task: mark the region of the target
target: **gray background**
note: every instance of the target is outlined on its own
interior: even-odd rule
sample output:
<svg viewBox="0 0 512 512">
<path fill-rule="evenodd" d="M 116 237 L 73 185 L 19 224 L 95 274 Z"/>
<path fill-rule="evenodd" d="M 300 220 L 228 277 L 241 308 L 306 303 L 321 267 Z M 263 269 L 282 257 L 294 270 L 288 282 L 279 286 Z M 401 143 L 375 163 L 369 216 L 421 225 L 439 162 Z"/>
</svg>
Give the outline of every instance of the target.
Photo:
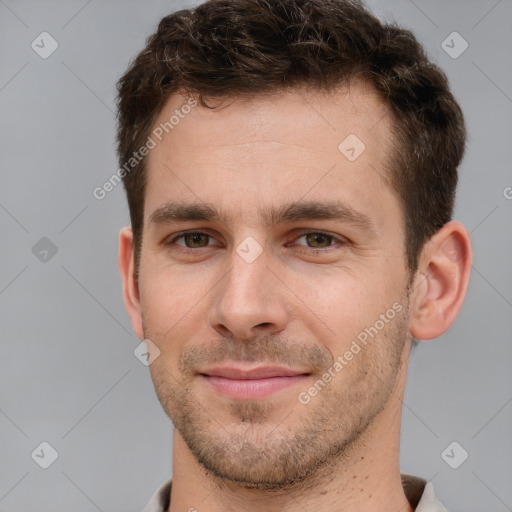
<svg viewBox="0 0 512 512">
<path fill-rule="evenodd" d="M 171 475 L 171 424 L 159 405 L 146 367 L 132 354 L 140 341 L 133 335 L 121 298 L 121 285 L 116 263 L 118 229 L 130 221 L 120 185 L 100 202 L 91 193 L 117 170 L 114 148 L 114 84 L 162 16 L 189 3 L 154 1 L 110 1 L 0 0 L 0 129 L 2 186 L 0 192 L 1 265 L 0 270 L 0 305 L 2 309 L 0 371 L 0 510 L 14 512 L 69 510 L 73 511 L 139 512 L 157 487 Z M 466 304 L 451 330 L 437 341 L 422 342 L 413 352 L 404 403 L 401 470 L 432 480 L 438 497 L 452 512 L 500 512 L 512 509 L 512 314 L 511 231 L 512 188 L 512 71 L 510 66 L 512 1 L 372 1 L 368 4 L 376 13 L 413 29 L 431 57 L 445 69 L 465 113 L 470 135 L 467 153 L 461 169 L 456 216 L 471 232 L 476 256 Z M 51 56 L 43 60 L 30 46 L 42 31 L 48 31 L 60 46 Z M 455 60 L 446 53 L 440 43 L 455 30 L 470 44 L 467 50 Z M 30 455 L 45 440 L 59 453 L 56 461 L 44 471 Z M 453 440 L 470 454 L 461 466 L 453 470 L 440 455 Z M 43 236 L 51 240 L 58 252 L 45 254 Z M 459 459 L 463 450 L 456 446 L 450 461 Z M 453 41 L 454 50 L 460 49 L 461 40 Z"/>
</svg>

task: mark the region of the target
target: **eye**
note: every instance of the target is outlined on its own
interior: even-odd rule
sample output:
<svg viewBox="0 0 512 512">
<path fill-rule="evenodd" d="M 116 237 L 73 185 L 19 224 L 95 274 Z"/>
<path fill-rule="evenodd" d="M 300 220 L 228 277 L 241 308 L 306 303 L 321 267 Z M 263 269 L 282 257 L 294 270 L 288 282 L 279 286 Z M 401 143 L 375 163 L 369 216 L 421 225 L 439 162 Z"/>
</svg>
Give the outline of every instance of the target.
<svg viewBox="0 0 512 512">
<path fill-rule="evenodd" d="M 192 232 L 187 232 L 179 234 L 167 242 L 166 241 L 166 245 L 172 245 L 174 244 L 183 247 L 187 249 L 198 249 L 212 245 L 218 245 L 216 244 L 209 244 L 210 240 L 214 240 L 212 236 L 208 234 L 203 232 L 194 231 Z"/>
<path fill-rule="evenodd" d="M 296 245 L 302 246 L 311 250 L 305 252 L 317 254 L 324 253 L 335 248 L 345 246 L 349 243 L 346 239 L 323 232 L 307 232 L 295 239 Z M 305 243 L 298 243 L 302 240 Z"/>
<path fill-rule="evenodd" d="M 333 236 L 324 233 L 318 232 L 311 232 L 300 237 L 296 240 L 305 239 L 307 244 L 311 244 L 310 247 L 317 248 L 324 248 L 330 246 L 334 238 Z"/>
<path fill-rule="evenodd" d="M 343 247 L 349 244 L 348 240 L 342 237 L 319 231 L 304 231 L 299 236 L 294 238 L 287 246 L 294 246 L 304 247 L 298 251 L 310 254 L 323 254 Z M 165 245 L 176 250 L 186 253 L 191 253 L 209 247 L 221 246 L 212 235 L 204 232 L 196 231 L 180 232 L 165 242 Z"/>
</svg>

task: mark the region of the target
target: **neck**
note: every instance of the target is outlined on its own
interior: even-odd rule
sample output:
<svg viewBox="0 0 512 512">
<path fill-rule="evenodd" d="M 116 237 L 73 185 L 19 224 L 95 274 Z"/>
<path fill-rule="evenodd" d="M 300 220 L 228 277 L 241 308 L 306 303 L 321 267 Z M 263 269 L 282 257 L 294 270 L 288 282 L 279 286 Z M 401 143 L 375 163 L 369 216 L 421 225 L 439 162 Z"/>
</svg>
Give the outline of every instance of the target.
<svg viewBox="0 0 512 512">
<path fill-rule="evenodd" d="M 220 481 L 205 470 L 197 461 L 178 432 L 174 431 L 172 498 L 169 512 L 187 511 L 194 512 L 254 512 L 302 512 L 306 510 L 318 510 L 324 512 L 414 512 L 402 488 L 399 461 L 400 428 L 403 392 L 405 385 L 406 367 L 402 367 L 393 392 L 386 406 L 355 443 L 350 446 L 345 453 L 333 460 L 328 467 L 322 467 L 306 481 L 281 490 L 248 489 L 232 482 Z"/>
</svg>

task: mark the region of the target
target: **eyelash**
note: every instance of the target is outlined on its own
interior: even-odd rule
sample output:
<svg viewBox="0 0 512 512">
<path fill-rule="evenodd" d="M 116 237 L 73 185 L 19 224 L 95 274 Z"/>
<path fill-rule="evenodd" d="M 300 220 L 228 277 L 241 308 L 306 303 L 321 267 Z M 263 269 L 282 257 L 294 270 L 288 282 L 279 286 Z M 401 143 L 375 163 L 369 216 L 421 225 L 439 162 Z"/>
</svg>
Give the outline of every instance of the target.
<svg viewBox="0 0 512 512">
<path fill-rule="evenodd" d="M 317 234 L 325 236 L 331 239 L 332 242 L 336 242 L 342 246 L 346 246 L 350 243 L 348 240 L 342 237 L 336 236 L 326 232 L 320 231 L 308 230 L 299 233 L 293 240 L 297 240 L 309 234 Z M 316 248 L 304 246 L 303 247 L 308 250 L 300 250 L 298 252 L 316 255 L 325 254 L 337 248 L 335 243 L 325 248 Z M 177 240 L 178 240 L 189 234 L 198 234 L 205 235 L 211 238 L 215 238 L 213 236 L 205 232 L 191 230 L 193 231 L 187 231 L 181 232 L 165 243 L 166 246 L 173 246 Z M 198 250 L 204 249 L 209 246 L 198 248 L 186 248 L 188 247 L 178 245 L 178 250 L 187 254 L 197 253 Z"/>
</svg>

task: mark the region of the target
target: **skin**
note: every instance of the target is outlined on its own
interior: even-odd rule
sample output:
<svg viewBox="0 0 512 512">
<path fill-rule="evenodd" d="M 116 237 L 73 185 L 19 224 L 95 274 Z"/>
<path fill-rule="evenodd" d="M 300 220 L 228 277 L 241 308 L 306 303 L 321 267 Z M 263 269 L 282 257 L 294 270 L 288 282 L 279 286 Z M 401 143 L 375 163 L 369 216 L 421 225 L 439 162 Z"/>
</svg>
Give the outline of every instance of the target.
<svg viewBox="0 0 512 512">
<path fill-rule="evenodd" d="M 159 400 L 174 424 L 173 481 L 170 512 L 193 509 L 204 511 L 392 511 L 411 512 L 400 481 L 399 454 L 400 424 L 411 337 L 428 340 L 446 332 L 462 306 L 471 267 L 471 249 L 468 231 L 458 222 L 449 222 L 425 244 L 413 277 L 406 266 L 403 214 L 397 196 L 385 181 L 385 154 L 392 149 L 390 115 L 370 88 L 355 85 L 332 93 L 293 91 L 259 98 L 225 100 L 217 110 L 195 107 L 149 154 L 139 280 L 134 279 L 133 235 L 130 228 L 121 229 L 119 260 L 124 289 L 124 300 L 136 335 L 149 340 L 161 351 L 149 367 Z M 227 397 L 211 387 L 199 373 L 226 361 L 252 365 L 279 364 L 308 375 L 266 398 L 246 399 Z M 296 201 L 338 201 L 365 216 L 372 228 L 344 219 L 306 219 L 267 225 L 258 214 L 263 207 L 277 207 Z M 150 215 L 170 201 L 210 204 L 225 214 L 223 219 L 152 223 Z M 358 335 L 396 305 L 401 308 L 341 370 L 333 373 L 333 363 L 347 352 Z M 356 134 L 367 147 L 355 161 L 349 161 L 337 148 L 348 134 Z M 177 93 L 168 99 L 154 126 L 164 122 L 187 101 Z M 333 378 L 305 404 L 297 400 L 300 393 L 309 390 L 330 367 Z M 247 248 L 247 237 L 253 237 L 262 253 L 250 263 L 237 252 L 237 247 Z M 176 239 L 182 230 L 194 230 L 206 235 Z"/>
</svg>

